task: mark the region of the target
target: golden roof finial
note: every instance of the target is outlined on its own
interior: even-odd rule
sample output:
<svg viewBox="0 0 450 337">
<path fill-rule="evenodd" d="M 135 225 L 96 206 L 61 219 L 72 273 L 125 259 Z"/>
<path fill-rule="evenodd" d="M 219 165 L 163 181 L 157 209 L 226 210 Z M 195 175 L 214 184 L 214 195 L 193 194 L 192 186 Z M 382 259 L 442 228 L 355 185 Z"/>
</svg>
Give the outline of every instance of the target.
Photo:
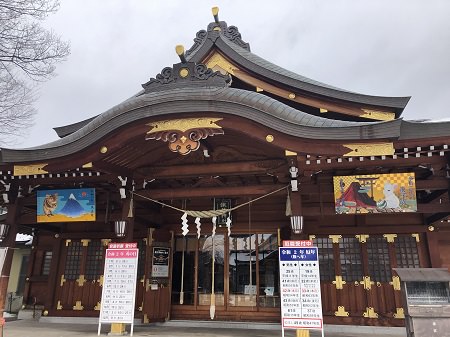
<svg viewBox="0 0 450 337">
<path fill-rule="evenodd" d="M 215 6 L 217 7 L 212 7 L 212 13 L 214 17 L 214 19 L 217 24 L 219 23 L 219 19 L 218 15 L 219 11 L 219 7 Z"/>
<path fill-rule="evenodd" d="M 177 54 L 179 57 L 182 63 L 186 63 L 187 61 L 185 57 L 185 50 L 183 45 L 176 45 L 175 49 Z"/>
</svg>

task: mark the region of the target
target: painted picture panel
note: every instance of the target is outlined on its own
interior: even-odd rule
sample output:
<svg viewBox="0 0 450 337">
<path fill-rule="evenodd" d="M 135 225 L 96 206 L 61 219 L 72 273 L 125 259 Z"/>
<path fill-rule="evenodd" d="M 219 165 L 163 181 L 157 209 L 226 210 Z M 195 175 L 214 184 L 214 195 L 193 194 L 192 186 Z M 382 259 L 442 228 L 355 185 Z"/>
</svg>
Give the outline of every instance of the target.
<svg viewBox="0 0 450 337">
<path fill-rule="evenodd" d="M 394 174 L 382 174 L 347 176 L 337 176 L 333 177 L 334 190 L 335 208 L 337 214 L 376 213 L 417 212 L 417 206 L 415 180 L 414 173 L 396 173 Z"/>
<path fill-rule="evenodd" d="M 66 222 L 89 221 L 96 221 L 95 196 L 95 188 L 82 188 L 78 189 L 46 190 L 37 190 L 37 223 L 48 222 Z"/>
</svg>

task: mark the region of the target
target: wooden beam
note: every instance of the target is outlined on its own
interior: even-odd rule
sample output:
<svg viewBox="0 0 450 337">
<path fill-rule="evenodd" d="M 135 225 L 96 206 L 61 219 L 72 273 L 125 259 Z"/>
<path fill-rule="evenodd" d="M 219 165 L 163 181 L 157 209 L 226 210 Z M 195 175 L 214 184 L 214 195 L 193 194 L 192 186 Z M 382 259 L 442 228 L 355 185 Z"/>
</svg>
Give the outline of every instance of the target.
<svg viewBox="0 0 450 337">
<path fill-rule="evenodd" d="M 251 161 L 244 162 L 222 163 L 216 163 L 197 165 L 181 165 L 163 166 L 137 169 L 136 171 L 144 175 L 146 179 L 150 179 L 154 178 L 158 179 L 169 178 L 176 178 L 192 176 L 194 177 L 203 176 L 216 176 L 243 175 L 264 174 L 279 169 L 285 165 L 287 166 L 287 162 L 283 159 L 275 159 L 271 160 Z"/>
<path fill-rule="evenodd" d="M 425 218 L 426 225 L 430 225 L 440 221 L 446 218 L 450 215 L 450 212 L 439 212 Z M 450 207 L 446 208 L 449 209 L 450 209 Z"/>
</svg>

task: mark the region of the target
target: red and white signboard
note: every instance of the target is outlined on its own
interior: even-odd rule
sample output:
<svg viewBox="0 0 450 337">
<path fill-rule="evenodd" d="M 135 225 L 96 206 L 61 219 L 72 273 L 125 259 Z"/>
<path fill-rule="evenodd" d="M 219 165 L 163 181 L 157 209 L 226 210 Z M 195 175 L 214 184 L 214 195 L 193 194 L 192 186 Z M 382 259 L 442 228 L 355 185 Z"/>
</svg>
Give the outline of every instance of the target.
<svg viewBox="0 0 450 337">
<path fill-rule="evenodd" d="M 311 240 L 283 240 L 282 243 L 282 247 L 313 247 L 313 241 Z"/>
<path fill-rule="evenodd" d="M 131 323 L 131 336 L 133 333 L 133 327 L 135 300 L 136 283 L 138 262 L 138 255 L 137 243 L 110 243 L 106 251 L 104 275 L 98 333 L 100 333 L 101 323 Z"/>
</svg>

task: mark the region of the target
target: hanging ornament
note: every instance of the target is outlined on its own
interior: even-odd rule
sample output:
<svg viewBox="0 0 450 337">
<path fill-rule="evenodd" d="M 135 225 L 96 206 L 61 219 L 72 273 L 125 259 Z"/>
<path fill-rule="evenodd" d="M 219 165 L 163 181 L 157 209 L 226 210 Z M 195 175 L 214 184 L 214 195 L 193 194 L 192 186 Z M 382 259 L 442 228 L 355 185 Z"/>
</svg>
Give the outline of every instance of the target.
<svg viewBox="0 0 450 337">
<path fill-rule="evenodd" d="M 216 227 L 217 217 L 215 216 L 213 217 L 212 218 L 212 222 L 213 226 L 212 231 L 212 237 L 214 237 L 216 232 Z"/>
<path fill-rule="evenodd" d="M 226 221 L 226 226 L 228 230 L 228 236 L 232 235 L 231 234 L 231 225 L 232 223 L 231 218 L 229 215 Z"/>
<path fill-rule="evenodd" d="M 181 226 L 182 231 L 182 235 L 185 236 L 186 236 L 189 231 L 188 226 L 187 215 L 188 217 L 187 213 L 184 213 L 182 217 L 181 216 L 182 222 L 182 228 Z"/>
<path fill-rule="evenodd" d="M 198 216 L 195 220 L 197 231 L 197 236 L 198 240 L 200 238 L 201 230 L 201 224 L 200 219 Z"/>
</svg>

